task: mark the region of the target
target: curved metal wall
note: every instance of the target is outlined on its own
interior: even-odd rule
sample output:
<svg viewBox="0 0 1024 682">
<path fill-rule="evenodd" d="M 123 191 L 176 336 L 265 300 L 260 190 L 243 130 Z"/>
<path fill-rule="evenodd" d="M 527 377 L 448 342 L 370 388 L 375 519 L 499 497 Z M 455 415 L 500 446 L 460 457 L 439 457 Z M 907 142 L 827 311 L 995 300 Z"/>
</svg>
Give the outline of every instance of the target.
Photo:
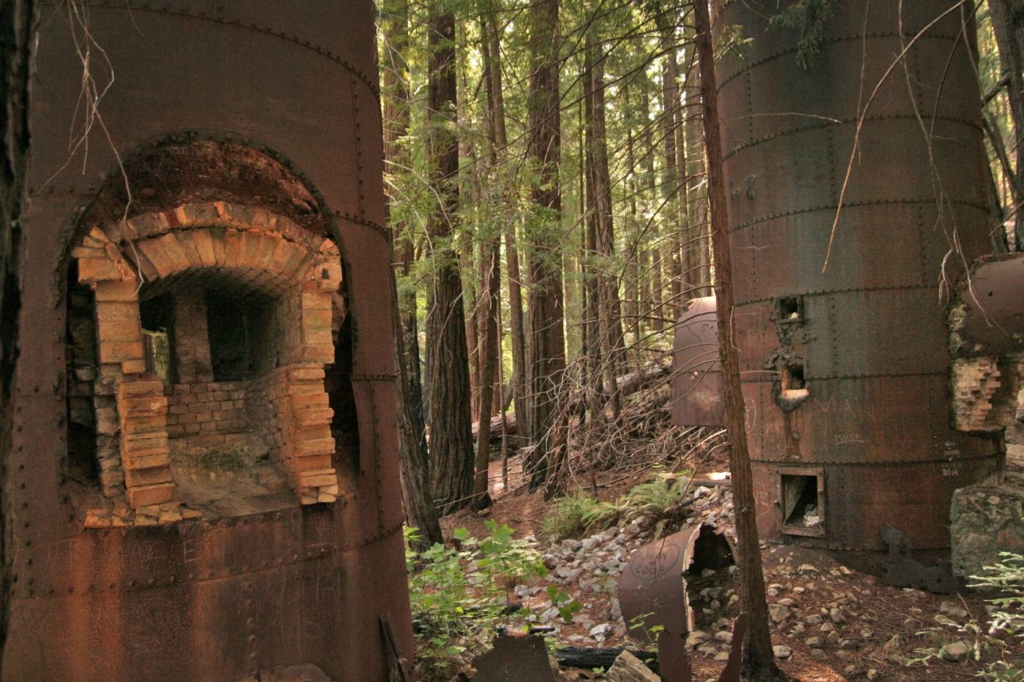
<svg viewBox="0 0 1024 682">
<path fill-rule="evenodd" d="M 939 18 L 953 3 L 944 0 L 835 2 L 817 57 L 807 70 L 797 65 L 797 32 L 767 27 L 767 18 L 778 11 L 775 2 L 726 1 L 718 25 L 738 25 L 753 41 L 741 57 L 727 56 L 718 67 L 737 305 L 735 313 L 761 532 L 765 537 L 838 549 L 883 550 L 880 528 L 888 523 L 905 533 L 916 549 L 947 548 L 950 493 L 999 469 L 1003 447 L 999 436 L 962 434 L 951 429 L 947 315 L 942 295 L 964 273 L 963 265 L 989 250 L 978 84 L 972 68 L 973 24 L 964 36 L 959 9 Z M 825 507 L 815 533 L 794 534 L 783 527 L 782 473 L 816 478 Z M 833 222 L 854 145 L 860 111 L 863 123 L 828 268 L 823 272 Z M 787 403 L 780 380 L 787 367 L 803 377 L 809 397 Z M 904 48 L 908 57 L 885 75 Z"/>
<path fill-rule="evenodd" d="M 392 334 L 388 316 L 390 255 L 383 210 L 381 136 L 372 2 L 184 2 L 180 0 L 132 3 L 106 1 L 45 4 L 42 15 L 33 99 L 30 204 L 22 239 L 21 351 L 16 378 L 14 449 L 5 456 L 13 511 L 7 518 L 15 573 L 11 627 L 3 668 L 4 680 L 243 680 L 286 666 L 310 663 L 338 681 L 386 679 L 386 655 L 377 618 L 389 613 L 405 656 L 412 658 L 412 642 L 403 549 Z M 64 255 L 83 211 L 106 184 L 117 182 L 117 159 L 171 139 L 217 139 L 276 151 L 322 197 L 331 234 L 342 248 L 354 341 L 352 381 L 357 406 L 361 468 L 357 489 L 345 500 L 236 518 L 184 522 L 162 526 L 82 530 L 59 465 L 67 450 L 64 363 Z M 82 123 L 82 68 L 70 29 L 73 7 L 86 11 L 94 70 L 101 85 L 105 54 L 117 80 L 98 104 L 103 126 L 95 122 L 86 146 L 68 147 Z"/>
</svg>

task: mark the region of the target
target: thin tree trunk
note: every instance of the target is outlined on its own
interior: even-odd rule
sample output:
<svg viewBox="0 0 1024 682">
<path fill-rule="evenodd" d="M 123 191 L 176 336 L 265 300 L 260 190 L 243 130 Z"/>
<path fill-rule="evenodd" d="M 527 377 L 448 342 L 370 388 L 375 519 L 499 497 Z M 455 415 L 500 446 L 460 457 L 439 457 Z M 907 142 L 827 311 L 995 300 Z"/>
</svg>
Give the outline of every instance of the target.
<svg viewBox="0 0 1024 682">
<path fill-rule="evenodd" d="M 666 52 L 662 72 L 663 125 L 665 170 L 663 184 L 666 212 L 671 216 L 667 224 L 671 226 L 666 237 L 666 252 L 667 270 L 665 274 L 669 279 L 670 302 L 662 312 L 673 320 L 677 319 L 681 313 L 684 271 L 681 263 L 682 243 L 681 236 L 686 224 L 678 218 L 685 215 L 685 208 L 679 195 L 680 183 L 680 173 L 678 145 L 681 135 L 678 129 L 679 115 L 678 65 L 674 46 L 675 37 L 673 28 L 665 28 L 662 37 Z"/>
<path fill-rule="evenodd" d="M 615 274 L 611 269 L 614 265 L 614 235 L 610 178 L 609 174 L 604 107 L 604 81 L 603 72 L 604 54 L 588 35 L 586 55 L 587 76 L 584 82 L 584 101 L 587 112 L 588 145 L 587 156 L 590 173 L 594 230 L 593 250 L 600 260 L 596 269 L 601 353 L 604 378 L 613 387 L 610 399 L 614 416 L 617 420 L 621 413 L 621 400 L 614 379 L 625 370 L 625 354 L 621 318 L 621 310 Z"/>
<path fill-rule="evenodd" d="M 432 191 L 441 200 L 428 219 L 428 230 L 432 246 L 433 280 L 429 290 L 426 329 L 428 349 L 430 436 L 430 466 L 434 499 L 443 515 L 469 504 L 472 491 L 474 459 L 471 426 L 469 370 L 460 272 L 453 244 L 459 201 L 458 173 L 459 145 L 453 133 L 457 107 L 456 88 L 455 21 L 452 13 L 439 13 L 434 6 L 429 22 L 429 81 L 428 104 L 430 127 L 430 159 L 434 165 L 431 175 Z"/>
<path fill-rule="evenodd" d="M 13 413 L 11 403 L 14 393 L 12 384 L 18 352 L 18 320 L 20 305 L 20 287 L 18 269 L 19 226 L 25 203 L 25 184 L 30 136 L 28 112 L 30 97 L 33 40 L 36 30 L 36 8 L 32 0 L 4 0 L 0 5 L 0 138 L 0 267 L 0 665 L 9 622 L 11 559 L 4 544 L 8 537 L 7 518 L 9 503 L 5 478 L 12 441 Z"/>
<path fill-rule="evenodd" d="M 786 678 L 776 666 L 771 641 L 759 543 L 756 523 L 755 502 L 745 426 L 746 418 L 732 316 L 734 305 L 725 182 L 722 167 L 722 155 L 710 20 L 707 0 L 698 0 L 694 3 L 701 82 L 712 230 L 712 243 L 717 268 L 716 277 L 717 314 L 723 390 L 729 444 L 730 464 L 736 521 L 738 560 L 743 608 L 750 615 L 742 668 L 743 678 L 749 680 L 781 680 Z"/>
<path fill-rule="evenodd" d="M 627 263 L 626 278 L 627 299 L 626 315 L 632 336 L 632 343 L 636 344 L 640 337 L 639 327 L 640 311 L 640 288 L 638 258 L 639 247 L 637 230 L 638 220 L 638 212 L 637 195 L 639 188 L 636 177 L 635 143 L 632 130 L 632 120 L 626 131 L 627 137 L 626 144 L 628 173 L 626 179 L 626 190 L 628 195 L 629 213 L 627 232 L 628 238 L 634 245 L 630 250 Z M 627 115 L 631 115 L 630 98 L 630 88 L 627 84 L 623 89 L 623 93 Z"/>
<path fill-rule="evenodd" d="M 527 462 L 533 489 L 548 481 L 557 482 L 566 456 L 563 430 L 558 428 L 559 408 L 558 394 L 565 369 L 560 224 L 561 202 L 558 168 L 560 149 L 560 116 L 558 0 L 538 0 L 530 10 L 530 35 L 532 66 L 530 84 L 528 157 L 537 166 L 531 194 L 537 219 L 533 220 L 528 269 L 530 288 L 527 321 L 526 349 L 529 392 L 529 430 L 536 444 Z M 556 488 L 549 485 L 545 494 L 553 494 Z"/>
<path fill-rule="evenodd" d="M 500 251 L 498 239 L 493 238 L 489 248 L 487 287 L 481 293 L 482 304 L 480 313 L 486 324 L 482 345 L 483 355 L 483 363 L 480 380 L 481 391 L 480 408 L 478 414 L 478 433 L 474 488 L 474 508 L 481 509 L 488 507 L 491 502 L 488 492 L 488 477 L 490 454 L 490 438 L 491 410 L 494 388 L 494 377 L 497 369 L 498 327 L 497 313 L 500 302 Z"/>
<path fill-rule="evenodd" d="M 1007 178 L 1013 192 L 1014 206 L 1021 207 L 1024 203 L 1024 170 L 1021 163 L 1022 140 L 1024 142 L 1024 52 L 1018 38 L 1014 23 L 1020 26 L 1024 20 L 1024 3 L 1020 0 L 989 0 L 989 5 L 993 30 L 998 48 L 1000 64 L 1004 74 L 1008 76 L 1007 92 L 1011 117 L 1013 125 L 1016 166 Z M 1024 241 L 1024 217 L 1018 207 L 1015 222 L 1015 231 L 1019 249 Z"/>
<path fill-rule="evenodd" d="M 686 174 L 689 187 L 687 193 L 688 215 L 696 240 L 695 251 L 697 273 L 694 279 L 697 289 L 693 296 L 704 297 L 712 295 L 710 267 L 711 260 L 710 253 L 711 249 L 706 197 L 700 189 L 705 170 L 705 153 L 701 123 L 698 113 L 701 104 L 699 99 L 700 85 L 700 75 L 697 60 L 693 59 L 687 79 L 687 106 L 684 110 L 684 125 L 687 129 L 687 165 Z"/>
<path fill-rule="evenodd" d="M 419 373 L 419 354 L 415 292 L 409 286 L 399 299 L 397 282 L 393 281 L 393 317 L 397 359 L 399 418 L 399 449 L 406 518 L 408 526 L 420 529 L 420 538 L 414 549 L 421 550 L 444 541 L 430 489 L 429 466 L 422 401 L 422 389 Z M 381 27 L 389 48 L 382 77 L 382 96 L 384 103 L 384 150 L 386 164 L 394 174 L 409 164 L 402 140 L 408 133 L 410 117 L 408 84 L 404 58 L 408 48 L 408 0 L 386 0 L 381 7 Z M 413 247 L 410 236 L 394 218 L 391 209 L 395 200 L 389 194 L 387 208 L 399 267 L 404 277 L 409 277 L 413 256 Z"/>
</svg>

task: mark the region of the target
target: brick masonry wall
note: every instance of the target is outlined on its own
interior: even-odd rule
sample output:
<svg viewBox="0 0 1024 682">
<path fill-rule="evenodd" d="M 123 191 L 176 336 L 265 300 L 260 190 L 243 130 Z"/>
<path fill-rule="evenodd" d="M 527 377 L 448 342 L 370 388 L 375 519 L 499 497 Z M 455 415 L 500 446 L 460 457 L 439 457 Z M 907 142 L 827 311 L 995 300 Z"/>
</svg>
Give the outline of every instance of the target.
<svg viewBox="0 0 1024 682">
<path fill-rule="evenodd" d="M 224 438 L 228 435 L 251 432 L 250 424 L 246 417 L 246 399 L 249 389 L 249 382 L 211 382 L 173 385 L 167 392 L 168 413 L 167 418 L 167 431 L 171 441 L 183 441 L 188 448 L 205 448 L 231 445 L 236 439 Z"/>
</svg>

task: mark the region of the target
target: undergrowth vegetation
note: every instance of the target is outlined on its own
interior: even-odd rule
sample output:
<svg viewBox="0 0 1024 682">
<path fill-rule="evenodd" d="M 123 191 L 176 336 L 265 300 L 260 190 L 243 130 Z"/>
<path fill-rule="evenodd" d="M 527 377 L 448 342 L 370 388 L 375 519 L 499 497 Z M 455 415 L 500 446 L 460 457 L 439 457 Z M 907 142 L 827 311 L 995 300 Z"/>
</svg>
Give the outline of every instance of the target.
<svg viewBox="0 0 1024 682">
<path fill-rule="evenodd" d="M 678 515 L 689 485 L 689 471 L 676 474 L 656 474 L 648 481 L 635 486 L 615 503 L 603 502 L 581 493 L 557 499 L 542 521 L 541 530 L 544 535 L 553 539 L 577 538 L 604 530 L 620 521 L 641 518 L 651 519 L 655 526 L 655 537 L 660 536 L 662 532 Z"/>
<path fill-rule="evenodd" d="M 465 528 L 458 528 L 453 532 L 454 548 L 438 544 L 420 553 L 409 549 L 410 541 L 418 535 L 416 529 L 406 529 L 406 558 L 409 575 L 410 595 L 417 645 L 417 677 L 423 682 L 449 680 L 474 657 L 488 650 L 494 636 L 503 630 L 528 630 L 536 615 L 513 601 L 515 587 L 546 575 L 547 571 L 540 554 L 525 540 L 513 539 L 514 529 L 489 519 L 485 524 L 489 535 L 481 540 L 471 537 Z M 556 586 L 548 586 L 546 595 L 564 620 L 569 623 L 582 605 Z"/>
<path fill-rule="evenodd" d="M 1024 555 L 1003 552 L 997 564 L 985 567 L 979 575 L 973 576 L 972 587 L 994 592 L 996 596 L 986 600 L 989 605 L 989 618 L 986 624 L 973 618 L 963 625 L 948 620 L 940 627 L 926 628 L 917 634 L 934 639 L 932 646 L 917 648 L 918 656 L 907 660 L 906 666 L 927 665 L 937 659 L 958 660 L 962 657 L 979 665 L 977 677 L 1000 682 L 1024 682 L 1024 670 L 1011 657 L 1019 661 L 1019 654 L 1024 644 Z"/>
</svg>

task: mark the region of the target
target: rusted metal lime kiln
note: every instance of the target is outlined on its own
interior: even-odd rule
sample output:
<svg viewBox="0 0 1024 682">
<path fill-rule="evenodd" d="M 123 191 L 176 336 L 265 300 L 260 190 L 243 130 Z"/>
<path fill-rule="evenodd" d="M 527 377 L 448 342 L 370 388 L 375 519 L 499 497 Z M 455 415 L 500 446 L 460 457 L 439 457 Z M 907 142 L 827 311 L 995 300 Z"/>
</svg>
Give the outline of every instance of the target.
<svg viewBox="0 0 1024 682">
<path fill-rule="evenodd" d="M 380 114 L 372 3 L 313 0 L 294 7 L 277 3 L 101 2 L 47 4 L 42 10 L 32 105 L 33 142 L 28 215 L 22 227 L 20 349 L 15 386 L 13 451 L 4 455 L 12 506 L 6 526 L 13 563 L 11 626 L 3 667 L 4 680 L 286 680 L 291 673 L 342 680 L 386 679 L 398 656 L 411 657 L 412 642 L 404 563 L 396 430 L 396 396 L 390 316 L 390 247 L 384 224 Z"/>
<path fill-rule="evenodd" d="M 1000 430 L 960 431 L 953 428 L 948 317 L 949 294 L 974 259 L 990 250 L 991 209 L 986 194 L 973 25 L 954 4 L 943 0 L 834 2 L 815 55 L 806 69 L 797 64 L 799 32 L 766 26 L 778 4 L 745 0 L 725 2 L 717 25 L 738 27 L 753 40 L 740 57 L 729 55 L 718 66 L 737 305 L 735 315 L 761 534 L 769 539 L 843 550 L 884 550 L 881 528 L 888 524 L 903 532 L 917 551 L 949 547 L 948 519 L 951 491 L 1000 471 L 1004 449 Z"/>
</svg>

